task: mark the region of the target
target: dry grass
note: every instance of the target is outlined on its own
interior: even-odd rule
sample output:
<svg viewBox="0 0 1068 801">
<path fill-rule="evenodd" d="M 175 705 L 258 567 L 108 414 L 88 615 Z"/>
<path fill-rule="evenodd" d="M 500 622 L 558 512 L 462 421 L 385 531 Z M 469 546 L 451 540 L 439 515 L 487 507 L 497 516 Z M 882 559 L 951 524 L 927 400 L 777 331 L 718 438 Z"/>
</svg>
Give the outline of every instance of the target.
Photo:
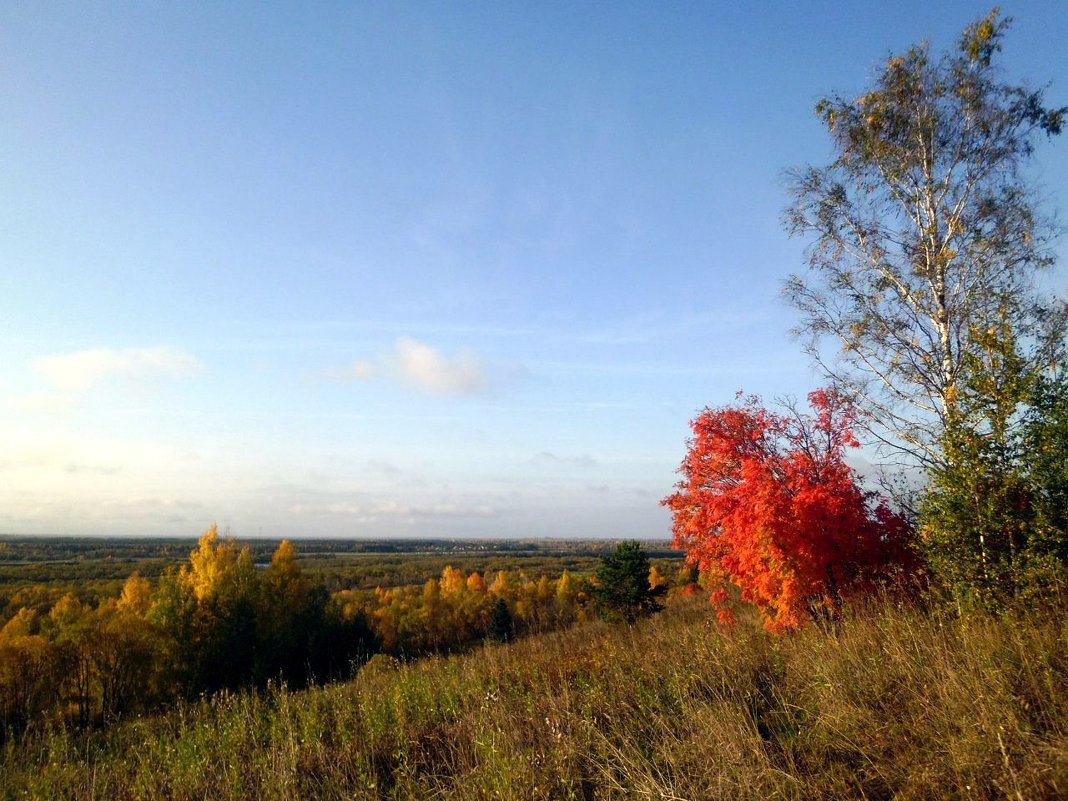
<svg viewBox="0 0 1068 801">
<path fill-rule="evenodd" d="M 632 627 L 595 624 L 459 656 L 400 665 L 385 658 L 373 659 L 353 682 L 299 693 L 286 691 L 222 698 L 83 737 L 51 732 L 7 748 L 0 757 L 0 795 L 5 798 L 152 799 L 951 799 L 1051 799 L 1068 797 L 1068 621 L 1062 613 L 1000 619 L 973 617 L 961 620 L 879 608 L 854 612 L 831 634 L 814 629 L 778 638 L 746 624 L 727 639 L 710 626 L 704 604 L 679 607 Z"/>
</svg>

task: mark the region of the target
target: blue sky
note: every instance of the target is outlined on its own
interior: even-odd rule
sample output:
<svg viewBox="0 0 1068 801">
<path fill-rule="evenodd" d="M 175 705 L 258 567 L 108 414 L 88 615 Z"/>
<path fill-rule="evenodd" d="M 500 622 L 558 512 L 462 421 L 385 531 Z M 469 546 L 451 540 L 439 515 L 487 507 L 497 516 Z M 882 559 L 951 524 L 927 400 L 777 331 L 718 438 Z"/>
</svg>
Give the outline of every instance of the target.
<svg viewBox="0 0 1068 801">
<path fill-rule="evenodd" d="M 860 93 L 884 57 L 926 37 L 939 50 L 988 8 L 970 2 L 910 3 L 188 3 L 0 3 L 0 170 L 0 533 L 196 535 L 214 520 L 237 536 L 669 536 L 669 517 L 656 501 L 670 491 L 694 413 L 747 392 L 802 395 L 820 382 L 787 332 L 794 316 L 778 295 L 782 279 L 801 268 L 804 244 L 781 231 L 784 168 L 829 160 L 830 147 L 811 110 L 824 92 Z M 1068 4 L 1004 3 L 1014 21 L 1003 55 L 1009 78 L 1050 85 L 1049 102 L 1068 105 Z M 1038 175 L 1054 210 L 1068 202 L 1068 142 L 1039 148 Z"/>
</svg>

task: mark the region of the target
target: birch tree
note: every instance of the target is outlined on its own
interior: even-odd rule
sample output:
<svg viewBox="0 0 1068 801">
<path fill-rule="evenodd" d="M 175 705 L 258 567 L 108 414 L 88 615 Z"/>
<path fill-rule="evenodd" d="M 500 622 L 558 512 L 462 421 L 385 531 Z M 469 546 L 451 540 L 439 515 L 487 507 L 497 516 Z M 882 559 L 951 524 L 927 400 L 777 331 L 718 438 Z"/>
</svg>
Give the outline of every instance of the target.
<svg viewBox="0 0 1068 801">
<path fill-rule="evenodd" d="M 1035 276 L 1052 264 L 1052 227 L 1025 172 L 1038 138 L 1060 134 L 1068 108 L 1046 108 L 1041 90 L 1005 83 L 996 60 L 1009 20 L 995 11 L 965 29 L 954 50 L 936 58 L 923 43 L 889 59 L 868 92 L 852 99 L 836 95 L 820 100 L 815 110 L 833 140 L 837 158 L 827 167 L 808 167 L 789 176 L 793 203 L 785 214 L 788 231 L 811 238 L 807 273 L 789 278 L 784 293 L 802 316 L 798 330 L 808 351 L 835 384 L 851 395 L 863 417 L 859 420 L 888 458 L 894 453 L 929 470 L 946 466 L 942 442 L 948 425 L 957 424 L 981 432 L 987 424 L 980 408 L 967 409 L 958 401 L 965 365 L 978 358 L 986 332 L 1009 330 L 1026 371 L 1042 371 L 1061 345 L 1064 315 L 1059 304 L 1035 291 Z"/>
</svg>

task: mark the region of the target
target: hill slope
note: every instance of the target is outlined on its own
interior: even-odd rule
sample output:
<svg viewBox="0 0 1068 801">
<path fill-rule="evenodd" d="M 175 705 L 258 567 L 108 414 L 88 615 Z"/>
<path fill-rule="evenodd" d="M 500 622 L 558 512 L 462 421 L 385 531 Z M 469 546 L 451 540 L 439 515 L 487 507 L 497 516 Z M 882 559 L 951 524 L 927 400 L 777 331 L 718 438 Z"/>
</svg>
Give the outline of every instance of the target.
<svg viewBox="0 0 1068 801">
<path fill-rule="evenodd" d="M 1068 796 L 1068 620 L 1062 614 L 998 620 L 988 618 L 942 619 L 884 608 L 853 614 L 833 634 L 810 628 L 790 637 L 774 637 L 747 625 L 726 639 L 709 625 L 706 605 L 682 605 L 632 627 L 594 624 L 464 655 L 401 665 L 378 656 L 352 682 L 298 693 L 276 688 L 267 694 L 222 697 L 84 737 L 53 732 L 5 747 L 0 764 L 0 792 L 5 798 L 236 799 L 444 798 L 449 799 L 586 799 L 1055 798 Z"/>
</svg>

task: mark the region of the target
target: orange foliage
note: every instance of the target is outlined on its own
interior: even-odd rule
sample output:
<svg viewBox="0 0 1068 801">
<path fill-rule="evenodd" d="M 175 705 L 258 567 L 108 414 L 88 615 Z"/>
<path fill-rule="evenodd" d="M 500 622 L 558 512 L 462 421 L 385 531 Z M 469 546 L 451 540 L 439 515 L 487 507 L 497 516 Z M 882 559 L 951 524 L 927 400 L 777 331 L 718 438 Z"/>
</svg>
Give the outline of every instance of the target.
<svg viewBox="0 0 1068 801">
<path fill-rule="evenodd" d="M 469 592 L 478 594 L 485 593 L 487 589 L 487 586 L 484 579 L 477 571 L 473 571 L 467 578 L 467 587 Z"/>
<path fill-rule="evenodd" d="M 661 501 L 673 511 L 674 542 L 702 572 L 722 621 L 731 623 L 726 584 L 739 586 L 742 599 L 758 606 L 770 631 L 798 628 L 809 615 L 833 613 L 844 596 L 914 568 L 911 526 L 873 493 L 860 489 L 855 472 L 844 463 L 845 449 L 859 447 L 851 430 L 854 410 L 843 396 L 830 388 L 808 395 L 814 414 L 777 415 L 762 407 L 758 398 L 750 397 L 737 405 L 705 410 L 691 424 L 694 433 L 675 493 Z"/>
</svg>

